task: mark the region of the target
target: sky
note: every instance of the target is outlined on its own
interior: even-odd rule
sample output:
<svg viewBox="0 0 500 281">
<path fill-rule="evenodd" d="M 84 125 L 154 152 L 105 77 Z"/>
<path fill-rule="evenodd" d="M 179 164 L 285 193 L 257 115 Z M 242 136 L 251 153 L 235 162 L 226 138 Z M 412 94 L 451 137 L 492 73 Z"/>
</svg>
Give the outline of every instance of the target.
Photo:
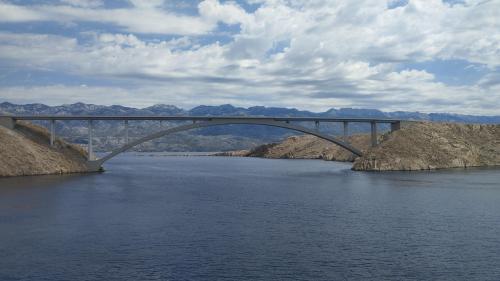
<svg viewBox="0 0 500 281">
<path fill-rule="evenodd" d="M 344 107 L 380 109 L 386 111 L 444 112 L 489 115 L 500 115 L 500 0 L 352 0 L 240 0 L 236 1 L 206 0 L 0 0 L 0 102 L 62 104 L 81 102 L 106 105 L 118 104 L 136 107 L 145 107 L 155 104 L 170 104 L 185 108 L 201 105 L 231 104 L 246 107 L 255 105 L 289 107 L 315 111 Z"/>
</svg>

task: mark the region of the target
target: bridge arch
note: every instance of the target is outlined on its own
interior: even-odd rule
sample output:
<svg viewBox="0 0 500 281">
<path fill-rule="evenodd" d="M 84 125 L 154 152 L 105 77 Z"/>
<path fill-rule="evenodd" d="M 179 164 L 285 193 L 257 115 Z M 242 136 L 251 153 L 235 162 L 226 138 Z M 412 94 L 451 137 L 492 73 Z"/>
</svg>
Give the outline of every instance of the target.
<svg viewBox="0 0 500 281">
<path fill-rule="evenodd" d="M 158 138 L 175 133 L 193 129 L 225 125 L 238 125 L 242 124 L 247 125 L 259 125 L 289 129 L 312 135 L 328 141 L 340 146 L 358 156 L 362 156 L 362 152 L 349 144 L 336 138 L 312 129 L 307 128 L 302 126 L 281 121 L 252 119 L 243 119 L 239 120 L 235 119 L 221 120 L 214 120 L 202 121 L 195 123 L 186 125 L 182 125 L 157 132 L 130 142 L 121 147 L 114 150 L 100 159 L 89 161 L 89 167 L 93 167 L 94 169 L 98 169 L 104 163 L 117 155 L 145 142 Z"/>
</svg>

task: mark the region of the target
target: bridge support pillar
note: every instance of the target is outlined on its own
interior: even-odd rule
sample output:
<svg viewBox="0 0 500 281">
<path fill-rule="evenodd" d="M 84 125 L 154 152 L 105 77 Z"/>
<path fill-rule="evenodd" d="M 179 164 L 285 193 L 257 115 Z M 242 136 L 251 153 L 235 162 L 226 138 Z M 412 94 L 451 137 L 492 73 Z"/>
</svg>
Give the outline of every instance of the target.
<svg viewBox="0 0 500 281">
<path fill-rule="evenodd" d="M 376 122 L 371 121 L 371 143 L 372 147 L 378 146 L 377 145 L 377 126 Z"/>
<path fill-rule="evenodd" d="M 347 142 L 348 136 L 348 123 L 349 122 L 345 121 L 343 123 L 343 133 L 344 141 Z"/>
<path fill-rule="evenodd" d="M 88 160 L 90 161 L 95 160 L 93 152 L 93 120 L 89 120 L 88 123 Z"/>
<path fill-rule="evenodd" d="M 50 146 L 54 146 L 55 142 L 56 135 L 55 130 L 55 120 L 53 119 L 51 120 L 50 121 Z"/>
<path fill-rule="evenodd" d="M 391 123 L 391 132 L 397 131 L 397 130 L 401 129 L 401 122 L 399 121 L 397 122 Z"/>
<path fill-rule="evenodd" d="M 12 130 L 13 129 L 14 129 L 15 124 L 15 120 L 13 118 L 9 117 L 0 117 L 0 126 L 2 126 Z"/>
<path fill-rule="evenodd" d="M 128 120 L 126 120 L 124 121 L 125 125 L 125 143 L 128 144 L 129 142 L 129 124 Z"/>
</svg>

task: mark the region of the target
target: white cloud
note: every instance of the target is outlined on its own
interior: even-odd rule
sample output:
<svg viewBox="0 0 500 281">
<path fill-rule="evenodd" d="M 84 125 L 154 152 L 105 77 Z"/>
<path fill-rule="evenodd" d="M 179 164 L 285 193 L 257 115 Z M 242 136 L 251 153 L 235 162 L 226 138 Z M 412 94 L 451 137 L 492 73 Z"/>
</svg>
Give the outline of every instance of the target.
<svg viewBox="0 0 500 281">
<path fill-rule="evenodd" d="M 250 21 L 251 17 L 239 6 L 232 2 L 222 4 L 217 0 L 204 0 L 198 5 L 200 16 L 181 15 L 164 9 L 165 0 L 130 0 L 133 8 L 126 8 L 104 9 L 102 0 L 60 0 L 60 5 L 40 5 L 22 6 L 0 1 L 0 22 L 22 22 L 37 21 L 76 22 L 80 21 L 89 22 L 96 22 L 114 24 L 129 32 L 144 33 L 196 35 L 205 34 L 217 27 L 217 23 L 236 24 Z"/>
<path fill-rule="evenodd" d="M 448 111 L 465 113 L 500 114 L 500 95 L 498 75 L 500 64 L 500 22 L 495 12 L 500 8 L 500 0 L 482 2 L 469 0 L 462 4 L 449 5 L 438 0 L 410 0 L 407 5 L 389 9 L 387 2 L 376 0 L 342 1 L 318 0 L 303 1 L 291 0 L 252 1 L 261 5 L 254 13 L 247 12 L 236 3 L 230 1 L 204 0 L 198 6 L 199 15 L 181 15 L 165 9 L 165 1 L 131 1 L 133 8 L 105 9 L 100 5 L 84 6 L 77 0 L 63 0 L 71 5 L 50 5 L 22 7 L 0 2 L 0 21 L 29 21 L 53 19 L 64 22 L 93 21 L 118 25 L 130 34 L 94 33 L 94 38 L 82 45 L 74 38 L 52 35 L 0 33 L 0 59 L 27 71 L 31 69 L 44 69 L 63 72 L 84 77 L 97 77 L 116 86 L 120 80 L 134 83 L 134 88 L 91 86 L 75 89 L 69 86 L 9 87 L 0 88 L 0 97 L 20 99 L 19 94 L 25 92 L 23 98 L 36 99 L 38 93 L 47 94 L 52 91 L 51 100 L 64 102 L 85 101 L 100 103 L 120 102 L 137 106 L 143 106 L 155 103 L 170 103 L 187 107 L 202 104 L 233 103 L 239 105 L 266 105 L 299 107 L 314 110 L 323 110 L 334 106 L 375 107 L 388 110 Z M 487 69 L 490 73 L 475 84 L 464 86 L 447 85 L 438 81 L 437 76 L 429 71 L 408 68 L 404 64 L 434 60 L 463 60 Z M 227 43 L 210 42 L 201 44 L 196 35 L 215 33 L 220 22 L 231 25 L 240 24 L 240 31 Z M 138 33 L 182 34 L 186 36 L 167 40 L 142 40 Z M 5 7 L 12 10 L 10 18 L 1 18 Z M 74 90 L 76 94 L 72 97 L 63 93 Z"/>
<path fill-rule="evenodd" d="M 243 23 L 247 22 L 251 20 L 251 16 L 245 12 L 246 11 L 233 2 L 229 2 L 222 4 L 217 0 L 206 0 L 201 2 L 198 6 L 199 12 L 201 16 L 205 19 L 215 22 L 223 22 L 227 24 L 234 24 Z"/>
<path fill-rule="evenodd" d="M 25 7 L 2 2 L 0 0 L 0 22 L 23 22 L 32 21 L 49 20 L 44 15 L 30 8 Z"/>
<path fill-rule="evenodd" d="M 200 17 L 181 15 L 159 9 L 156 2 L 136 1 L 134 8 L 121 8 L 111 9 L 97 8 L 90 5 L 77 5 L 78 1 L 71 1 L 73 5 L 47 5 L 21 6 L 0 2 L 0 22 L 18 22 L 41 21 L 68 22 L 96 22 L 116 25 L 126 31 L 137 33 L 195 35 L 204 34 L 212 30 L 216 27 L 216 23 L 206 21 Z"/>
<path fill-rule="evenodd" d="M 72 6 L 90 8 L 95 8 L 103 6 L 104 4 L 102 0 L 61 0 L 59 1 L 63 4 L 67 4 Z"/>
<path fill-rule="evenodd" d="M 145 9 L 152 9 L 160 7 L 164 4 L 165 1 L 163 0 L 146 0 L 148 1 L 142 0 L 129 0 L 135 7 Z"/>
</svg>

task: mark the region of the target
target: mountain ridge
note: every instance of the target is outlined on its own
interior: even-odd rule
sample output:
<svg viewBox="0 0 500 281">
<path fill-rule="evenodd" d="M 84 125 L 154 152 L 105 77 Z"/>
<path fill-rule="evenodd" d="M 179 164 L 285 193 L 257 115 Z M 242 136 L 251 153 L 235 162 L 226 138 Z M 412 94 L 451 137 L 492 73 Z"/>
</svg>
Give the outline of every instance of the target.
<svg viewBox="0 0 500 281">
<path fill-rule="evenodd" d="M 59 114 L 63 113 L 96 115 L 105 113 L 111 115 L 125 114 L 130 115 L 148 114 L 155 115 L 179 115 L 184 114 L 190 116 L 204 116 L 208 115 L 221 116 L 229 115 L 238 116 L 254 115 L 259 116 L 332 117 L 358 117 L 377 118 L 388 117 L 409 120 L 415 120 L 463 122 L 466 123 L 470 122 L 487 123 L 500 122 L 500 115 L 475 115 L 439 112 L 427 113 L 415 111 L 382 111 L 377 109 L 363 108 L 330 108 L 329 110 L 321 112 L 314 112 L 306 110 L 300 110 L 296 108 L 253 106 L 247 108 L 234 106 L 230 104 L 215 105 L 200 105 L 187 110 L 174 105 L 164 104 L 157 104 L 142 108 L 138 108 L 119 105 L 104 105 L 88 104 L 81 102 L 51 106 L 40 103 L 22 104 L 17 104 L 9 102 L 2 102 L 0 105 L 0 111 L 12 114 Z"/>
<path fill-rule="evenodd" d="M 277 116 L 300 117 L 344 117 L 391 118 L 406 120 L 492 124 L 500 124 L 500 116 L 465 115 L 448 113 L 428 113 L 397 111 L 393 112 L 386 112 L 375 109 L 343 108 L 332 108 L 323 112 L 314 112 L 292 108 L 254 106 L 246 108 L 225 104 L 217 106 L 200 105 L 187 110 L 174 105 L 158 104 L 142 108 L 138 108 L 116 105 L 111 106 L 80 103 L 51 106 L 39 103 L 27 104 L 16 104 L 3 101 L 0 105 L 0 112 L 13 115 L 148 115 L 152 116 L 163 115 L 208 116 Z M 157 139 L 134 148 L 141 151 L 223 151 L 247 149 L 251 149 L 261 144 L 280 141 L 297 133 L 289 130 L 256 125 L 228 125 L 201 129 L 179 133 L 162 139 Z M 124 144 L 124 127 L 123 122 L 115 121 L 100 121 L 95 123 L 95 151 L 109 151 Z M 82 121 L 56 122 L 56 134 L 71 142 L 85 146 L 87 141 L 87 123 Z M 161 123 L 152 121 L 135 121 L 130 123 L 130 138 L 134 139 L 162 129 L 180 124 L 179 122 L 167 121 Z M 343 135 L 341 124 L 333 123 L 321 123 L 320 131 L 334 135 Z M 353 123 L 349 125 L 349 134 L 365 133 L 370 131 L 369 124 L 357 124 Z M 388 125 L 380 125 L 379 132 L 388 131 Z M 38 125 L 49 126 L 46 122 L 33 122 Z M 303 126 L 315 126 L 310 122 L 303 122 Z"/>
</svg>

